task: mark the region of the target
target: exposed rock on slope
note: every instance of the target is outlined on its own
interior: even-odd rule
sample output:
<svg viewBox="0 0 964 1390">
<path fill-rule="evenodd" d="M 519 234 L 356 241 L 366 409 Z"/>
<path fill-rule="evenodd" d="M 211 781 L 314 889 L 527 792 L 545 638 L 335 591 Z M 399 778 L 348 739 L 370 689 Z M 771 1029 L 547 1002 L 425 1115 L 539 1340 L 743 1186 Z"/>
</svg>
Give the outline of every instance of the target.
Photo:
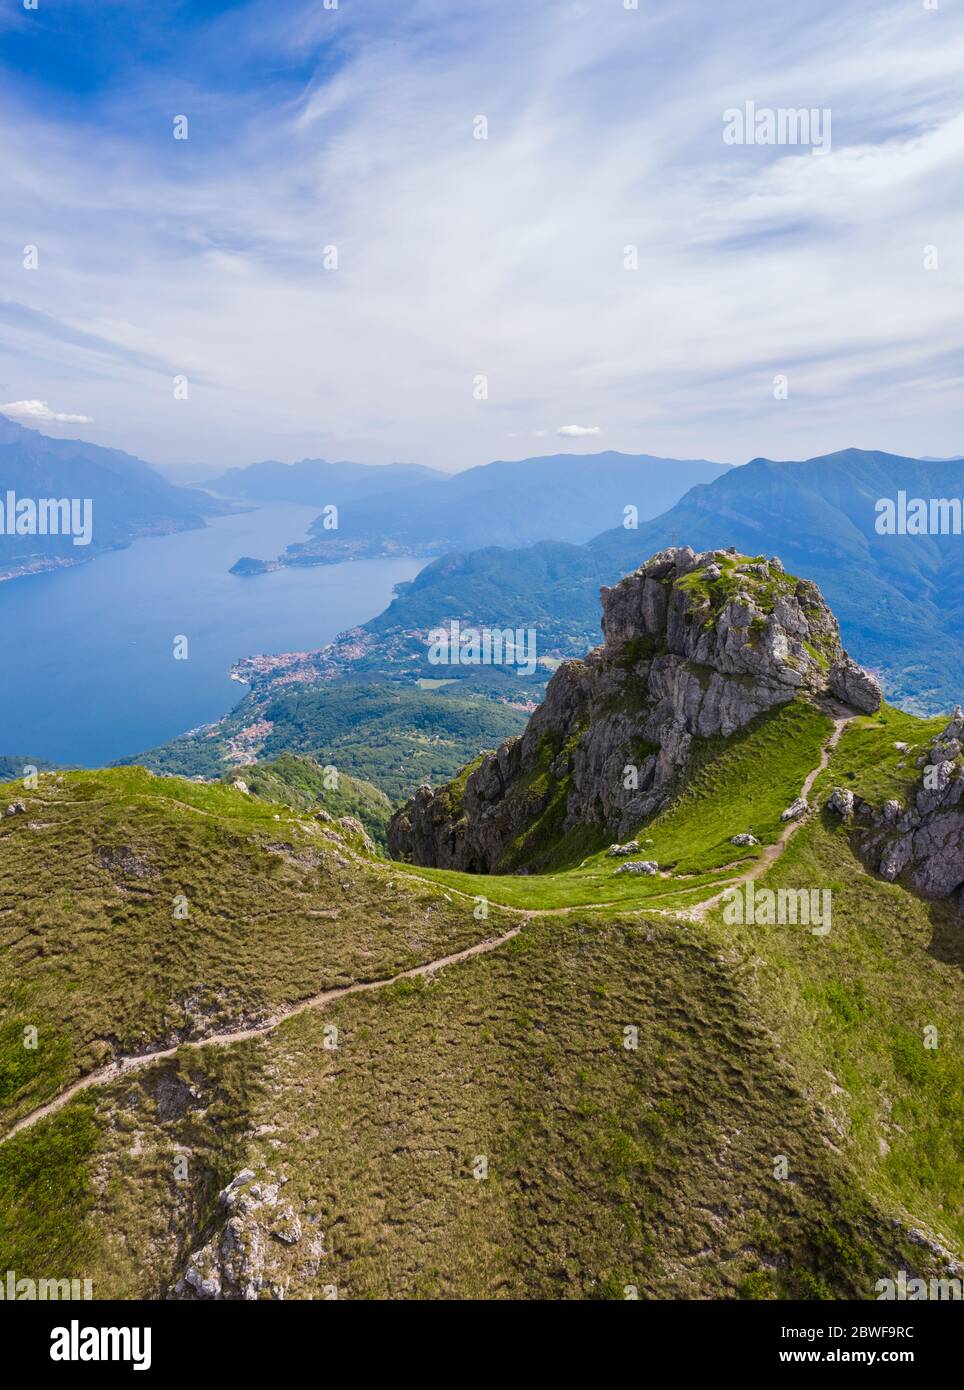
<svg viewBox="0 0 964 1390">
<path fill-rule="evenodd" d="M 416 863 L 481 872 L 538 866 L 545 850 L 567 831 L 588 824 L 623 837 L 667 802 L 684 774 L 693 738 L 735 734 L 757 716 L 800 695 L 834 695 L 860 710 L 873 711 L 881 701 L 875 680 L 851 661 L 842 647 L 837 623 L 814 583 L 787 575 L 778 559 L 748 558 L 727 550 L 696 554 L 685 546 L 662 551 L 611 589 L 602 588 L 604 646 L 559 668 L 523 735 L 503 743 L 438 792 L 424 787 L 391 819 L 388 840 L 390 854 Z"/>
<path fill-rule="evenodd" d="M 284 1201 L 285 1177 L 278 1178 L 270 1171 L 258 1182 L 252 1169 L 243 1169 L 218 1196 L 218 1214 L 225 1217 L 208 1243 L 191 1255 L 184 1274 L 176 1283 L 172 1294 L 180 1299 L 255 1300 L 264 1295 L 283 1300 L 290 1274 L 286 1267 L 285 1248 L 299 1245 L 306 1230 L 292 1203 Z M 316 1276 L 324 1245 L 324 1233 L 314 1224 L 309 1227 L 305 1253 L 300 1261 L 302 1275 Z"/>
<path fill-rule="evenodd" d="M 933 739 L 931 749 L 918 760 L 922 778 L 908 808 L 894 798 L 877 807 L 843 788 L 834 789 L 827 806 L 846 820 L 853 819 L 858 831 L 856 843 L 862 855 L 889 882 L 901 878 L 923 897 L 936 900 L 958 894 L 959 910 L 964 915 L 964 744 L 964 713 L 958 706 L 945 730 Z"/>
</svg>

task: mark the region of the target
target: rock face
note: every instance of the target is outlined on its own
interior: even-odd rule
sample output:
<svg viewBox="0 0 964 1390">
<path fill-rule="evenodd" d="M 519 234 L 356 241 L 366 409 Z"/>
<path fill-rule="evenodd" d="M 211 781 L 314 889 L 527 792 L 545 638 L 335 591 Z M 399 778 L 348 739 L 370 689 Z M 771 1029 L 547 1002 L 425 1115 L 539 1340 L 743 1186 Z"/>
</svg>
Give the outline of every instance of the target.
<svg viewBox="0 0 964 1390">
<path fill-rule="evenodd" d="M 583 660 L 565 662 L 549 682 L 545 699 L 522 734 L 483 756 L 452 783 L 436 791 L 424 786 L 391 820 L 387 836 L 390 855 L 419 864 L 482 872 L 537 868 L 565 832 L 587 824 L 624 838 L 670 799 L 685 773 L 692 739 L 736 733 L 756 717 L 801 695 L 814 697 L 847 691 L 860 710 L 880 703 L 874 680 L 851 662 L 841 645 L 838 626 L 815 584 L 787 575 L 779 563 L 722 550 L 697 554 L 685 547 L 664 550 L 612 588 L 601 589 L 604 643 Z"/>
<path fill-rule="evenodd" d="M 964 760 L 961 756 L 961 735 L 964 731 L 964 715 L 959 706 L 945 730 L 933 739 L 931 749 L 919 759 L 920 781 L 906 808 L 898 800 L 887 800 L 879 808 L 847 791 L 836 787 L 826 805 L 855 827 L 857 848 L 866 861 L 889 882 L 899 878 L 926 899 L 942 899 L 957 895 L 958 909 L 964 915 Z"/>
<path fill-rule="evenodd" d="M 829 678 L 829 687 L 832 693 L 839 697 L 845 704 L 864 713 L 872 713 L 878 709 L 882 699 L 880 686 L 874 677 L 845 656 L 832 667 Z"/>
</svg>

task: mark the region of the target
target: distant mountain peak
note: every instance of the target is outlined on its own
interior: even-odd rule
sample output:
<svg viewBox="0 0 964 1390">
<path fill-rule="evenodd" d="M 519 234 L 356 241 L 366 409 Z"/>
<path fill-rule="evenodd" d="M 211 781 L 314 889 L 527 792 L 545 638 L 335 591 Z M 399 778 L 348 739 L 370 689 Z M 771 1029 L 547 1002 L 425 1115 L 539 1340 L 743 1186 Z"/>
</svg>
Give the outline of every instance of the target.
<svg viewBox="0 0 964 1390">
<path fill-rule="evenodd" d="M 780 561 L 719 550 L 696 554 L 685 545 L 664 550 L 612 587 L 601 589 L 605 643 L 581 661 L 566 662 L 557 670 L 524 734 L 483 755 L 467 776 L 437 792 L 423 787 L 390 821 L 388 842 L 392 855 L 425 865 L 489 873 L 542 867 L 532 846 L 548 846 L 579 825 L 618 835 L 632 834 L 677 792 L 685 778 L 695 739 L 738 733 L 758 717 L 799 697 L 831 699 L 866 713 L 879 708 L 880 688 L 844 651 L 835 619 L 815 583 L 786 574 Z"/>
</svg>

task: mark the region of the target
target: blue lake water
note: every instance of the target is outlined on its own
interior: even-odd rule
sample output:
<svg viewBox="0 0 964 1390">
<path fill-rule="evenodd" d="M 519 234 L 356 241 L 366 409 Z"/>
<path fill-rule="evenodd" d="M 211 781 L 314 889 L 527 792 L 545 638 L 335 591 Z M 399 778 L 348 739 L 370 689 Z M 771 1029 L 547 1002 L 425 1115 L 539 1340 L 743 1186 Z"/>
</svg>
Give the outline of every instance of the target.
<svg viewBox="0 0 964 1390">
<path fill-rule="evenodd" d="M 273 503 L 248 513 L 214 520 L 204 529 L 144 540 L 75 568 L 0 583 L 0 629 L 3 657 L 0 667 L 0 753 L 42 757 L 58 763 L 97 766 L 137 753 L 223 714 L 242 698 L 246 688 L 229 679 L 228 670 L 239 658 L 256 653 L 308 650 L 322 646 L 342 630 L 372 618 L 389 603 L 395 583 L 413 578 L 426 561 L 413 559 L 362 561 L 304 569 L 287 569 L 245 580 L 227 572 L 241 554 L 272 559 L 289 543 L 303 539 L 318 508 Z M 189 659 L 174 660 L 172 643 L 179 634 L 189 638 Z"/>
</svg>

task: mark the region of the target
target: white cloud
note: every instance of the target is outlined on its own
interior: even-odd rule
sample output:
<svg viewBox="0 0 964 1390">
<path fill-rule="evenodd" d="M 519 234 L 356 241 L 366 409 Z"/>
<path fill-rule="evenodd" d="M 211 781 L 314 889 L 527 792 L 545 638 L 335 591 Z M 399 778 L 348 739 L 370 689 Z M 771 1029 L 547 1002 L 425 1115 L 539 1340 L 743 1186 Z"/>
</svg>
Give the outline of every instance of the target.
<svg viewBox="0 0 964 1390">
<path fill-rule="evenodd" d="M 52 410 L 46 401 L 35 400 L 24 400 L 0 405 L 0 413 L 9 417 L 43 423 L 93 424 L 93 418 L 85 415 L 65 413 Z"/>
<path fill-rule="evenodd" d="M 691 0 L 686 30 L 672 6 L 468 4 L 419 0 L 407 6 L 341 6 L 338 51 L 300 97 L 268 85 L 208 123 L 218 137 L 173 149 L 140 146 L 125 112 L 171 108 L 167 77 L 130 64 L 130 83 L 103 119 L 65 123 L 0 86 L 0 121 L 31 136 L 0 145 L 0 244 L 39 246 L 40 265 L 9 294 L 31 312 L 6 322 L 0 298 L 0 377 L 11 395 L 77 399 L 112 427 L 107 442 L 147 457 L 228 465 L 261 457 L 408 458 L 458 468 L 533 448 L 530 421 L 606 419 L 606 447 L 690 458 L 800 457 L 853 443 L 936 456 L 961 452 L 952 385 L 960 374 L 960 329 L 950 308 L 964 293 L 958 158 L 962 138 L 964 29 L 950 17 L 881 0 L 812 0 L 805 8 Z M 721 113 L 751 97 L 758 105 L 833 108 L 831 154 L 724 146 Z M 279 72 L 289 42 L 300 72 L 329 12 L 295 0 L 258 10 L 277 19 L 265 42 Z M 243 27 L 246 51 L 263 51 L 243 5 L 223 23 Z M 174 400 L 173 374 L 189 377 L 190 399 Z M 924 246 L 939 248 L 940 270 L 924 269 Z M 774 400 L 773 378 L 788 375 L 789 399 Z M 476 115 L 488 116 L 488 140 L 472 138 Z M 324 246 L 338 246 L 338 269 L 325 269 Z M 488 377 L 488 399 L 476 400 L 472 382 Z"/>
<path fill-rule="evenodd" d="M 575 438 L 579 438 L 589 436 L 597 436 L 601 434 L 601 428 L 598 426 L 585 426 L 577 424 L 559 426 L 556 433 L 561 436 Z"/>
</svg>

